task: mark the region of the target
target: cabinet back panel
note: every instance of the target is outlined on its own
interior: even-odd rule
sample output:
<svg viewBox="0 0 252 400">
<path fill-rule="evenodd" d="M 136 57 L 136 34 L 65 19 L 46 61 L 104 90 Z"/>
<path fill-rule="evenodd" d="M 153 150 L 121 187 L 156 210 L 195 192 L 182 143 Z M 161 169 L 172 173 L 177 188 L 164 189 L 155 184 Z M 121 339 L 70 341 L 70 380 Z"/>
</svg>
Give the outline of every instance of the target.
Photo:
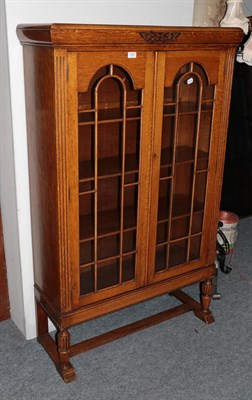
<svg viewBox="0 0 252 400">
<path fill-rule="evenodd" d="M 80 126 L 79 129 L 79 161 L 88 160 L 92 160 L 94 156 L 94 128 L 91 124 L 90 126 Z"/>
</svg>

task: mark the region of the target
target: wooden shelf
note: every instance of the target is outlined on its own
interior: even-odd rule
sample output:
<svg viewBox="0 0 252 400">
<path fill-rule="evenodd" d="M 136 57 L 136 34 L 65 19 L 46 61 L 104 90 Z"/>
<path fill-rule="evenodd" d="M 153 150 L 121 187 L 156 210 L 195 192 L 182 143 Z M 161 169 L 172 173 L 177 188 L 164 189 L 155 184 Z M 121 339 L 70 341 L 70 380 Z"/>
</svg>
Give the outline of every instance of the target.
<svg viewBox="0 0 252 400">
<path fill-rule="evenodd" d="M 197 104 L 192 102 L 176 103 L 170 103 L 164 102 L 164 110 L 163 117 L 176 116 L 176 109 L 178 106 L 178 115 L 196 114 L 199 112 L 211 112 L 213 109 L 213 100 L 203 100 L 199 111 Z M 98 108 L 98 124 L 102 123 L 123 122 L 123 112 L 121 108 Z M 95 123 L 95 109 L 85 109 L 81 108 L 79 111 L 79 125 L 89 125 Z M 142 106 L 136 105 L 138 106 L 132 106 L 126 107 L 126 120 L 140 120 L 140 117 Z"/>
<path fill-rule="evenodd" d="M 186 249 L 182 247 L 178 246 L 176 246 L 176 250 L 169 254 L 169 258 L 168 265 L 167 264 L 167 245 L 164 245 L 164 246 L 156 248 L 155 269 L 156 272 L 166 271 L 167 269 L 181 265 L 186 263 L 187 262 L 186 257 Z"/>
<path fill-rule="evenodd" d="M 194 261 L 199 259 L 199 254 L 194 253 L 190 255 L 189 260 L 187 259 L 187 248 L 185 247 L 179 246 L 179 244 L 175 245 L 170 252 L 168 260 L 168 266 L 167 264 L 167 260 L 166 255 L 167 249 L 165 249 L 165 245 L 161 248 L 157 248 L 156 251 L 156 255 L 155 270 L 156 272 L 167 271 L 167 269 L 174 268 L 187 263 L 190 260 L 191 261 L 195 260 Z"/>
<path fill-rule="evenodd" d="M 135 279 L 135 255 L 134 253 L 129 256 L 122 256 L 122 277 L 120 283 L 120 258 L 116 257 L 106 262 L 97 264 L 97 290 L 105 289 L 112 286 L 116 286 L 125 282 Z M 80 293 L 82 296 L 89 293 L 95 292 L 95 276 L 94 272 L 95 266 L 93 263 L 92 265 L 82 268 L 80 274 Z"/>
<path fill-rule="evenodd" d="M 182 239 L 182 240 L 174 242 L 170 244 L 169 249 L 168 266 L 167 263 L 167 255 L 168 247 L 166 244 L 162 245 L 158 245 L 156 248 L 156 252 L 155 267 L 156 272 L 159 272 L 185 264 L 190 261 L 194 261 L 199 259 L 200 255 L 195 252 L 190 251 L 188 259 L 187 253 L 188 239 Z"/>
<path fill-rule="evenodd" d="M 188 162 L 192 162 L 194 161 L 195 149 L 185 146 L 181 146 L 177 148 L 176 157 L 176 164 Z M 207 160 L 208 158 L 208 153 L 202 151 L 198 149 L 197 158 L 197 160 Z"/>
<path fill-rule="evenodd" d="M 136 250 L 136 228 L 131 230 L 123 231 L 122 250 L 121 248 L 120 233 L 110 235 L 103 237 L 99 237 L 97 241 L 97 248 L 96 252 L 97 256 L 97 263 L 103 262 L 105 260 L 116 258 L 123 254 L 124 256 L 133 254 Z M 94 239 L 91 239 L 84 242 L 80 243 L 80 266 L 86 266 L 94 263 L 95 259 L 95 254 Z"/>
<path fill-rule="evenodd" d="M 98 124 L 103 123 L 109 123 L 127 121 L 136 120 L 140 120 L 141 116 L 141 112 L 142 106 L 133 106 L 125 108 L 126 114 L 125 118 L 123 115 L 123 109 L 118 108 L 114 108 L 98 109 L 97 112 L 98 113 L 97 122 Z M 85 110 L 79 111 L 79 126 L 86 125 L 90 125 L 95 124 L 95 109 Z"/>
<path fill-rule="evenodd" d="M 176 165 L 184 163 L 194 162 L 195 149 L 191 147 L 187 146 L 180 146 L 176 148 L 176 156 L 175 163 Z M 173 149 L 171 148 L 162 148 L 161 153 L 161 167 L 170 166 L 172 166 L 172 153 Z M 200 160 L 208 160 L 209 155 L 205 152 L 198 149 L 197 158 L 198 162 Z"/>
<path fill-rule="evenodd" d="M 172 215 L 171 221 L 183 219 L 191 216 L 189 212 L 187 213 L 181 215 L 173 216 Z M 193 210 L 193 215 L 195 216 L 203 213 L 204 209 Z M 167 218 L 160 219 L 157 223 L 159 224 L 170 221 L 169 220 L 168 216 Z M 199 207 L 201 203 L 198 203 L 198 205 Z M 166 201 L 161 202 L 164 204 L 165 202 Z M 162 214 L 162 213 L 163 212 L 159 213 Z"/>
<path fill-rule="evenodd" d="M 111 158 L 99 159 L 98 162 L 98 179 L 121 175 L 121 171 L 122 163 L 120 157 L 109 157 Z M 82 182 L 88 180 L 94 179 L 94 164 L 93 160 L 87 161 L 81 161 L 79 164 L 79 181 Z M 125 174 L 134 173 L 138 173 L 138 158 L 136 154 L 125 154 Z"/>
<path fill-rule="evenodd" d="M 191 200 L 189 196 L 183 195 L 175 195 L 173 199 L 172 219 L 185 217 L 189 215 L 190 215 L 190 204 Z M 158 216 L 158 222 L 164 222 L 168 220 L 167 209 L 167 198 L 165 197 L 159 199 Z M 194 202 L 194 213 L 197 212 L 202 212 L 204 209 L 204 204 L 199 202 Z"/>
<path fill-rule="evenodd" d="M 117 210 L 113 210 L 98 212 L 97 219 L 98 223 L 97 230 L 98 237 L 102 237 L 105 236 L 120 233 L 120 216 L 119 209 L 115 209 Z M 89 240 L 94 238 L 94 217 L 90 214 L 86 215 L 80 215 L 80 241 Z M 131 207 L 124 207 L 124 231 L 136 228 L 137 216 L 137 211 L 134 206 Z"/>
<path fill-rule="evenodd" d="M 164 104 L 164 110 L 163 117 L 175 116 L 176 114 L 176 109 L 178 106 L 178 113 L 179 117 L 181 115 L 196 114 L 200 112 L 212 112 L 213 108 L 213 105 L 214 101 L 212 100 L 202 100 L 200 110 L 198 109 L 198 105 L 193 102 L 179 102 L 181 103 L 171 102 L 172 103 L 166 102 Z"/>
<path fill-rule="evenodd" d="M 113 101 L 109 102 L 99 103 L 99 111 L 104 110 L 120 110 L 121 106 L 118 102 L 111 102 Z M 95 108 L 91 108 L 90 103 L 88 104 L 82 104 L 80 103 L 78 108 L 78 112 L 79 114 L 86 113 L 95 112 L 96 110 Z M 127 101 L 126 108 L 126 110 L 133 109 L 141 109 L 144 107 L 136 101 Z"/>
<path fill-rule="evenodd" d="M 170 222 L 168 217 L 166 220 L 158 221 L 157 227 L 156 246 L 165 244 L 169 241 L 170 243 L 175 242 L 184 238 L 184 239 L 190 236 L 196 236 L 202 234 L 203 224 L 203 211 L 196 211 L 198 212 L 193 212 L 192 219 L 190 219 L 190 213 L 187 214 L 180 217 L 171 218 Z"/>
</svg>

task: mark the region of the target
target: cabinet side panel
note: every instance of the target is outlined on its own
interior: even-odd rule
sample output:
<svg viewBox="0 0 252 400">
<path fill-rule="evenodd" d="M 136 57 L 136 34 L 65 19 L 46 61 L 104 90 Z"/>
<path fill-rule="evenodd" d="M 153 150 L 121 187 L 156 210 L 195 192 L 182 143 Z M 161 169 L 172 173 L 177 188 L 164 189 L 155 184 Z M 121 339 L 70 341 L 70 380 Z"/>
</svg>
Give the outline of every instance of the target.
<svg viewBox="0 0 252 400">
<path fill-rule="evenodd" d="M 57 210 L 57 179 L 56 156 L 55 122 L 54 109 L 54 62 L 53 49 L 42 47 L 24 46 L 24 53 L 25 86 L 26 96 L 27 129 L 28 139 L 29 170 L 32 226 L 33 252 L 35 284 L 57 308 L 60 302 L 59 295 L 60 280 L 59 273 L 59 262 Z"/>
</svg>

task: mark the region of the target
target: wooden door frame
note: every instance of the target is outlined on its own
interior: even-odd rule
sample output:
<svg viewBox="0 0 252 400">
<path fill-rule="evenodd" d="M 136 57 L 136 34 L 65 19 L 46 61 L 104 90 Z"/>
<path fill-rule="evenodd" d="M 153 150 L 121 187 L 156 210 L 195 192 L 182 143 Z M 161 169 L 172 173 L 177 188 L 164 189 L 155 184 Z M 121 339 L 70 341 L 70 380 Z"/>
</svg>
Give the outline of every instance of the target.
<svg viewBox="0 0 252 400">
<path fill-rule="evenodd" d="M 72 304 L 74 308 L 79 307 L 86 306 L 111 297 L 135 290 L 145 285 L 147 264 L 146 251 L 148 236 L 148 225 L 144 221 L 148 221 L 148 208 L 149 198 L 148 187 L 150 176 L 150 161 L 151 139 L 148 135 L 152 121 L 153 74 L 154 66 L 154 52 L 142 52 L 142 65 L 145 69 L 134 88 L 144 90 L 143 101 L 145 113 L 141 123 L 141 143 L 139 173 L 141 177 L 141 181 L 146 183 L 140 185 L 139 190 L 138 209 L 136 267 L 136 278 L 118 287 L 109 287 L 97 293 L 91 293 L 82 298 L 80 294 L 79 249 L 79 227 L 77 223 L 79 216 L 78 212 L 79 208 L 78 199 L 79 195 L 78 188 L 79 186 L 77 173 L 78 169 L 78 121 L 76 111 L 78 108 L 78 91 L 83 90 L 87 90 L 87 82 L 89 75 L 92 77 L 96 68 L 109 64 L 120 65 L 127 71 L 127 67 L 132 61 L 127 58 L 127 52 L 123 51 L 109 51 L 110 58 L 108 63 L 107 58 L 109 53 L 105 52 L 105 56 L 99 52 L 93 52 L 92 64 L 85 72 L 85 84 L 81 83 L 80 72 L 83 61 L 82 57 L 84 52 L 68 52 L 68 79 L 67 83 L 68 99 L 70 106 L 68 110 L 68 125 L 69 133 L 67 137 L 67 161 L 69 197 L 68 204 L 68 222 L 69 240 L 68 244 L 69 252 L 69 264 L 71 272 L 72 289 Z M 125 68 L 121 60 L 125 57 L 126 66 Z M 85 52 L 85 56 L 88 57 L 91 53 Z M 143 266 L 143 269 L 139 268 L 139 265 Z M 137 57 L 141 58 L 139 52 Z"/>
</svg>

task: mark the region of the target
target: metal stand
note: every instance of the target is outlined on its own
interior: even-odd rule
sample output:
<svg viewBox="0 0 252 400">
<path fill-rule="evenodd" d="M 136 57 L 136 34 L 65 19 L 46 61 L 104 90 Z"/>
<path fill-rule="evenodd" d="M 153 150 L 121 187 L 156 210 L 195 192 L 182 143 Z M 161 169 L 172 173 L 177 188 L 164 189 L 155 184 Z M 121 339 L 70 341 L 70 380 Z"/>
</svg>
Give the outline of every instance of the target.
<svg viewBox="0 0 252 400">
<path fill-rule="evenodd" d="M 213 300 L 219 300 L 221 299 L 221 295 L 218 291 L 218 279 L 219 267 L 217 263 L 216 268 L 216 272 L 215 276 L 213 280 L 214 286 L 214 291 L 212 296 Z M 218 264 L 218 261 L 217 262 Z"/>
</svg>

